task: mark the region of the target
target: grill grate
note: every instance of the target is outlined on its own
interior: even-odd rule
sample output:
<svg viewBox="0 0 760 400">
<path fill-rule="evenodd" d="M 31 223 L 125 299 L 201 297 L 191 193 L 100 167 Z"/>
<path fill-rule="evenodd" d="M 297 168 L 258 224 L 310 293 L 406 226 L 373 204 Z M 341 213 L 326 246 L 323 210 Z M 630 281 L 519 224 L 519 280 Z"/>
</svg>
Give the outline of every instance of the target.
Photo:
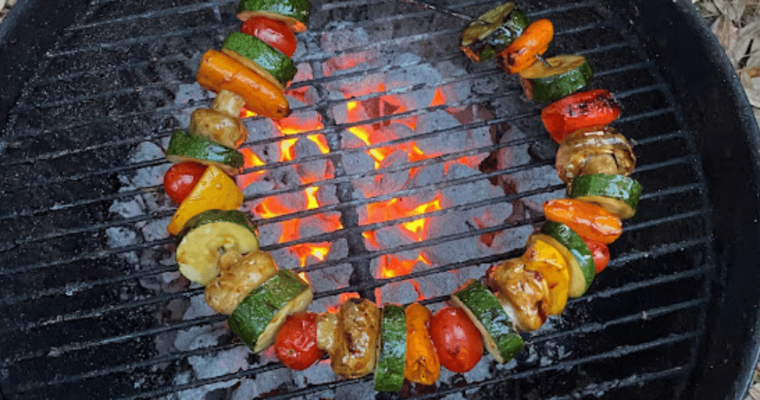
<svg viewBox="0 0 760 400">
<path fill-rule="evenodd" d="M 0 195 L 0 218 L 10 227 L 0 242 L 0 304 L 8 311 L 0 314 L 0 386 L 7 398 L 168 398 L 238 398 L 236 392 L 265 394 L 270 398 L 371 396 L 371 378 L 347 381 L 289 372 L 269 355 L 249 356 L 243 368 L 218 376 L 193 375 L 194 362 L 241 351 L 242 347 L 228 332 L 198 347 L 179 349 L 165 346 L 186 332 L 222 329 L 224 318 L 218 315 L 172 315 L 202 299 L 202 290 L 179 285 L 171 258 L 171 239 L 144 228 L 164 224 L 174 211 L 157 184 L 123 179 L 160 174 L 167 166 L 159 153 L 130 158 L 141 145 L 165 146 L 172 129 L 185 126 L 191 110 L 212 102 L 199 92 L 186 93 L 202 50 L 218 46 L 226 33 L 234 29 L 234 1 L 185 1 L 182 6 L 165 0 L 133 2 L 95 1 L 49 53 L 9 117 L 0 183 L 9 189 Z M 358 211 L 370 205 L 426 191 L 464 188 L 481 181 L 535 176 L 536 187 L 468 201 L 424 213 L 430 219 L 507 204 L 560 196 L 564 186 L 540 176 L 554 176 L 552 146 L 538 119 L 540 109 L 521 98 L 519 85 L 492 65 L 467 66 L 467 74 L 410 84 L 349 98 L 328 98 L 331 85 L 416 68 L 431 62 L 466 65 L 455 46 L 460 28 L 451 28 L 451 18 L 399 2 L 347 1 L 315 4 L 312 29 L 301 36 L 296 63 L 313 72 L 314 78 L 295 83 L 290 90 L 313 90 L 320 101 L 294 107 L 294 115 L 316 114 L 324 127 L 286 136 L 288 140 L 321 136 L 330 152 L 248 167 L 243 174 L 272 173 L 323 161 L 333 166 L 333 175 L 312 183 L 297 182 L 264 192 L 246 192 L 247 208 L 264 199 L 299 194 L 311 186 L 335 194 L 318 208 L 304 208 L 259 222 L 261 232 L 278 232 L 284 222 L 326 215 L 339 215 L 342 227 L 279 243 L 262 233 L 263 249 L 281 254 L 302 243 L 337 242 L 325 260 L 311 260 L 299 271 L 341 278 L 332 286 L 315 286 L 315 304 L 327 306 L 349 291 L 370 298 L 385 297 L 424 282 L 456 282 L 481 275 L 488 264 L 519 255 L 527 231 L 542 218 L 531 211 L 517 218 L 380 249 L 368 248 L 360 236 L 417 220 L 419 216 L 362 222 Z M 445 375 L 438 388 L 405 388 L 402 397 L 478 398 L 582 398 L 587 395 L 630 399 L 644 387 L 655 398 L 678 398 L 690 374 L 703 331 L 711 259 L 706 188 L 692 138 L 665 83 L 638 44 L 622 30 L 597 1 L 573 2 L 550 0 L 525 4 L 531 18 L 548 17 L 558 26 L 554 51 L 586 54 L 596 71 L 594 86 L 613 90 L 626 109 L 617 126 L 636 142 L 640 162 L 634 177 L 646 186 L 639 213 L 613 248 L 612 262 L 585 297 L 569 301 L 567 311 L 527 338 L 526 349 L 515 362 L 496 367 L 487 356 L 470 376 Z M 493 155 L 503 151 L 531 155 L 531 159 L 500 169 L 486 168 L 479 174 L 409 187 L 369 198 L 357 195 L 356 181 L 425 167 L 442 166 L 466 156 Z M 491 144 L 445 152 L 439 156 L 357 173 L 348 171 L 344 160 L 370 150 L 468 132 L 483 128 L 500 138 Z M 341 139 L 348 128 L 381 124 L 452 108 L 488 107 L 492 117 L 368 145 L 347 148 Z M 429 249 L 503 231 L 514 235 L 500 252 L 445 262 L 394 277 L 379 277 L 376 266 L 382 256 Z M 374 102 L 386 96 L 408 95 L 464 83 L 481 91 L 462 99 L 351 122 L 337 120 L 335 110 L 352 102 Z M 341 57 L 354 57 L 369 51 L 416 53 L 420 58 L 326 75 L 325 65 Z M 347 21 L 373 38 L 370 45 L 352 45 L 326 50 L 319 43 L 336 28 L 329 21 Z M 472 15 L 489 8 L 491 1 L 442 4 L 450 9 Z M 253 149 L 280 147 L 283 137 L 256 137 L 243 146 Z M 145 210 L 124 216 L 113 209 L 114 203 L 147 203 Z M 427 292 L 423 304 L 439 307 L 451 289 Z M 138 232 L 136 239 L 127 243 L 109 243 L 109 233 Z M 281 384 L 266 394 L 250 388 L 264 379 L 278 379 Z M 313 368 L 330 369 L 323 363 Z"/>
</svg>

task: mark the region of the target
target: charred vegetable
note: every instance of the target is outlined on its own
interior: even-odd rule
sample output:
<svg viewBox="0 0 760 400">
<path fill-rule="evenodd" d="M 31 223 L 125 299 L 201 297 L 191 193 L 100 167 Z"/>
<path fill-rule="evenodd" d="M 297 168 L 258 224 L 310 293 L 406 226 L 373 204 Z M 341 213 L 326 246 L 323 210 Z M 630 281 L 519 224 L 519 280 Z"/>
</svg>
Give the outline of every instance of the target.
<svg viewBox="0 0 760 400">
<path fill-rule="evenodd" d="M 403 306 L 392 304 L 385 304 L 382 309 L 381 318 L 380 336 L 377 353 L 377 364 L 375 368 L 374 387 L 376 391 L 392 392 L 401 390 L 403 385 L 407 346 L 407 325 L 405 312 Z"/>
<path fill-rule="evenodd" d="M 567 263 L 559 250 L 550 244 L 542 240 L 538 239 L 531 242 L 522 258 L 526 261 L 525 266 L 526 270 L 540 273 L 548 285 L 551 295 L 551 306 L 549 312 L 552 315 L 559 315 L 565 307 L 568 296 L 570 275 Z"/>
<path fill-rule="evenodd" d="M 559 178 L 566 183 L 570 183 L 576 177 L 586 175 L 603 174 L 628 176 L 633 172 L 636 162 L 636 158 L 631 145 L 625 137 L 613 128 L 609 127 L 582 129 L 574 132 L 566 137 L 561 144 L 556 156 L 556 167 Z"/>
<path fill-rule="evenodd" d="M 311 13 L 311 3 L 307 0 L 244 0 L 239 3 L 237 13 L 237 17 L 242 21 L 246 21 L 250 18 L 260 16 L 284 22 L 295 32 L 302 32 L 306 31 L 309 21 Z"/>
<path fill-rule="evenodd" d="M 231 116 L 225 113 L 211 109 L 203 108 L 198 108 L 191 114 L 190 129 L 190 133 L 203 137 L 227 147 L 232 148 L 236 148 L 245 141 L 248 135 L 248 131 L 237 116 Z"/>
<path fill-rule="evenodd" d="M 641 184 L 637 181 L 631 178 L 620 175 L 598 174 L 574 177 L 569 197 L 588 202 L 598 204 L 622 219 L 632 218 L 635 214 L 638 203 L 642 190 Z"/>
<path fill-rule="evenodd" d="M 350 299 L 341 304 L 337 315 L 328 313 L 327 315 L 319 317 L 318 336 L 318 347 L 330 355 L 332 368 L 335 373 L 345 378 L 358 378 L 371 373 L 375 365 L 380 313 L 375 304 L 365 299 Z"/>
<path fill-rule="evenodd" d="M 576 93 L 549 105 L 542 110 L 541 117 L 545 127 L 555 141 L 559 143 L 569 134 L 579 129 L 598 126 L 605 126 L 617 120 L 621 112 L 621 106 L 608 90 L 599 89 L 580 93 Z"/>
<path fill-rule="evenodd" d="M 540 328 L 546 320 L 551 311 L 551 293 L 548 285 L 540 273 L 526 269 L 526 262 L 522 259 L 518 258 L 505 261 L 490 268 L 487 275 L 489 281 L 502 297 L 510 303 L 516 312 L 517 324 L 520 330 L 526 332 L 534 331 Z"/>
<path fill-rule="evenodd" d="M 471 280 L 451 295 L 452 300 L 458 307 L 462 308 L 481 333 L 484 346 L 497 362 L 504 363 L 510 360 L 523 349 L 523 340 L 514 328 L 513 322 L 497 299 L 480 281 Z"/>
<path fill-rule="evenodd" d="M 600 206 L 575 199 L 554 199 L 545 202 L 543 207 L 547 219 L 551 221 L 562 223 L 566 225 L 579 235 L 606 244 L 614 242 L 622 233 L 622 222 L 617 216 Z"/>
<path fill-rule="evenodd" d="M 171 234 L 177 235 L 181 232 L 190 219 L 204 212 L 211 210 L 218 210 L 229 211 L 238 209 L 242 205 L 243 199 L 243 194 L 237 186 L 235 182 L 221 170 L 214 166 L 209 166 L 199 180 L 190 193 L 183 201 L 173 216 L 166 230 Z"/>
<path fill-rule="evenodd" d="M 275 275 L 278 271 L 275 261 L 269 253 L 258 251 L 254 251 L 244 256 L 237 252 L 231 251 L 224 254 L 220 259 L 218 263 L 220 274 L 209 282 L 205 291 L 206 302 L 210 307 L 221 314 L 230 315 L 250 292 Z"/>
<path fill-rule="evenodd" d="M 278 271 L 280 272 L 252 291 L 238 306 L 228 320 L 229 327 L 254 353 L 258 353 L 269 347 L 275 341 L 275 336 L 285 322 L 286 316 L 305 311 L 311 302 L 313 297 L 311 287 L 290 270 Z"/>
<path fill-rule="evenodd" d="M 526 95 L 529 99 L 539 102 L 546 102 L 555 101 L 567 96 L 586 86 L 593 76 L 592 69 L 584 57 L 575 55 L 561 55 L 546 59 L 547 66 L 541 62 L 537 62 L 520 72 L 520 80 Z"/>
<path fill-rule="evenodd" d="M 511 74 L 519 73 L 539 61 L 535 56 L 545 54 L 554 36 L 554 30 L 553 25 L 549 19 L 541 19 L 530 24 L 517 39 L 512 42 L 509 47 L 499 54 L 497 60 L 502 69 Z"/>
<path fill-rule="evenodd" d="M 407 307 L 405 311 L 407 324 L 407 345 L 405 369 L 404 375 L 409 381 L 426 385 L 433 385 L 437 381 L 440 371 L 440 363 L 437 352 L 430 339 L 429 327 L 432 316 L 431 312 L 425 307 L 418 303 L 414 303 Z"/>
<path fill-rule="evenodd" d="M 497 54 L 503 51 L 516 39 L 520 36 L 529 23 L 528 17 L 515 8 L 514 3 L 509 2 L 500 5 L 477 18 L 464 29 L 460 36 L 460 49 L 473 61 L 478 62 L 491 59 Z"/>
</svg>

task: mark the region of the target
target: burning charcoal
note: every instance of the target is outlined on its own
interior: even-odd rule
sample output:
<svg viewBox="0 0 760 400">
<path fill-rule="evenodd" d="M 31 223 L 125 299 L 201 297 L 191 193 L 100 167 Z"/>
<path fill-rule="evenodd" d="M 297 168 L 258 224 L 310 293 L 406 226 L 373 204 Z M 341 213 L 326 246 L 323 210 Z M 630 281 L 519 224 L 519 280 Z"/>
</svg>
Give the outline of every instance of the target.
<svg viewBox="0 0 760 400">
<path fill-rule="evenodd" d="M 349 149 L 360 148 L 366 146 L 367 144 L 353 133 L 347 130 L 341 132 L 341 148 L 345 149 Z M 359 129 L 370 129 L 363 127 L 359 127 Z"/>
<path fill-rule="evenodd" d="M 450 103 L 464 100 L 470 97 L 471 93 L 471 83 L 465 80 L 443 86 L 442 89 L 446 103 Z M 443 78 L 448 79 L 460 77 L 469 74 L 466 70 L 460 66 L 455 64 L 450 61 L 443 61 L 435 65 L 436 69 L 440 71 Z"/>
<path fill-rule="evenodd" d="M 335 381 L 335 375 L 331 368 L 329 360 L 323 360 L 308 368 L 302 371 L 296 371 L 294 370 L 290 371 L 293 376 L 293 381 L 302 386 L 317 385 Z M 245 398 L 241 398 L 241 400 L 250 400 L 251 396 Z M 320 395 L 320 398 L 334 398 L 334 396 L 325 397 Z"/>
<path fill-rule="evenodd" d="M 233 399 L 239 400 L 260 398 L 263 394 L 273 392 L 281 386 L 290 383 L 292 379 L 291 374 L 286 370 L 275 369 L 275 370 L 259 372 L 251 378 L 245 380 L 242 385 L 236 388 L 233 394 Z"/>
<path fill-rule="evenodd" d="M 107 243 L 109 248 L 121 248 L 139 243 L 136 232 L 126 227 L 113 227 L 106 229 Z"/>
<path fill-rule="evenodd" d="M 409 234 L 407 230 L 398 226 L 392 226 L 379 229 L 375 233 L 375 238 L 377 243 L 381 249 L 390 249 L 414 243 L 415 239 Z"/>
<path fill-rule="evenodd" d="M 339 400 L 364 399 L 370 399 L 374 398 L 376 392 L 374 390 L 373 381 L 369 380 L 355 380 L 355 383 L 338 387 L 335 390 L 335 395 L 334 399 Z"/>
<path fill-rule="evenodd" d="M 444 208 L 448 208 L 457 205 L 467 204 L 473 201 L 488 199 L 492 196 L 492 186 L 487 179 L 482 179 L 477 181 L 446 187 L 441 190 L 442 194 L 442 199 L 441 203 Z M 446 180 L 450 181 L 462 179 L 480 174 L 480 171 L 473 169 L 461 164 L 453 164 L 446 173 Z"/>
<path fill-rule="evenodd" d="M 149 242 L 168 238 L 170 236 L 166 230 L 171 217 L 166 217 L 159 219 L 151 220 L 143 226 L 141 227 L 142 235 L 145 241 Z"/>
<path fill-rule="evenodd" d="M 245 118 L 243 122 L 249 133 L 248 142 L 255 142 L 275 137 L 279 137 L 281 135 L 275 124 L 272 120 L 263 118 Z M 273 159 L 277 159 L 274 156 Z"/>
<path fill-rule="evenodd" d="M 115 200 L 109 208 L 109 212 L 120 216 L 124 218 L 129 218 L 145 214 L 146 210 L 144 202 L 141 196 L 132 198 L 126 201 L 119 200 Z"/>
<path fill-rule="evenodd" d="M 322 65 L 323 74 L 328 77 L 334 75 L 338 75 L 342 73 L 361 71 L 370 69 L 375 64 L 378 57 L 378 52 L 375 50 L 370 50 L 368 51 L 354 52 L 338 55 L 331 58 L 324 62 Z"/>
<path fill-rule="evenodd" d="M 347 287 L 349 283 L 349 278 L 354 268 L 349 264 L 341 264 L 341 265 L 315 270 L 308 272 L 308 277 L 314 291 L 318 293 Z"/>
<path fill-rule="evenodd" d="M 416 302 L 420 297 L 412 281 L 403 281 L 394 283 L 387 284 L 379 288 L 375 289 L 376 298 L 383 303 L 395 303 L 406 304 Z"/>
<path fill-rule="evenodd" d="M 421 84 L 427 84 L 439 82 L 443 79 L 440 72 L 427 63 L 412 65 L 389 71 L 386 75 L 385 80 L 385 88 L 389 91 L 397 89 L 406 88 Z M 426 88 L 405 93 L 394 95 L 392 102 L 400 107 L 405 111 L 427 108 L 431 103 L 435 95 L 435 89 L 431 89 Z"/>
<path fill-rule="evenodd" d="M 271 172 L 259 171 L 238 175 L 236 179 L 238 186 L 242 188 L 243 193 L 246 198 L 271 192 L 275 188 L 275 184 L 271 176 Z"/>
<path fill-rule="evenodd" d="M 496 253 L 504 253 L 524 247 L 528 237 L 532 233 L 534 232 L 534 228 L 529 225 L 513 228 L 497 233 L 494 237 L 492 247 Z"/>
<path fill-rule="evenodd" d="M 282 270 L 286 269 L 290 269 L 294 270 L 299 269 L 301 265 L 300 260 L 297 255 L 292 252 L 289 248 L 279 248 L 281 249 L 274 250 L 270 252 L 271 255 L 276 261 L 278 268 Z"/>
<path fill-rule="evenodd" d="M 431 157 L 461 151 L 465 149 L 467 136 L 466 132 L 459 130 L 453 130 L 435 134 L 434 136 L 421 139 L 416 142 L 418 147 L 426 156 Z M 421 134 L 462 126 L 453 116 L 442 110 L 438 110 L 418 117 L 416 131 Z"/>
<path fill-rule="evenodd" d="M 440 244 L 432 247 L 426 252 L 430 262 L 439 265 L 446 265 L 452 263 L 460 262 L 483 256 L 479 251 L 477 243 L 477 236 L 474 238 L 466 238 Z"/>
<path fill-rule="evenodd" d="M 469 213 L 471 217 L 481 229 L 484 228 L 496 226 L 504 223 L 511 215 L 513 211 L 513 207 L 511 203 L 505 202 L 497 202 L 497 203 L 471 210 Z"/>
<path fill-rule="evenodd" d="M 342 157 L 344 169 L 348 175 L 353 175 L 371 171 L 375 169 L 375 160 L 364 151 L 356 151 L 344 153 Z"/>
<path fill-rule="evenodd" d="M 339 201 L 336 194 L 336 185 L 322 185 L 316 192 L 316 197 L 318 202 L 321 206 L 325 206 L 337 204 Z"/>
<path fill-rule="evenodd" d="M 192 356 L 187 359 L 192 367 L 197 379 L 207 379 L 236 372 L 248 366 L 248 349 L 244 346 L 239 346 L 229 350 L 225 350 L 202 356 Z"/>
<path fill-rule="evenodd" d="M 332 52 L 349 49 L 357 47 L 365 46 L 371 43 L 370 38 L 364 28 L 355 26 L 353 22 L 333 20 L 328 23 L 325 27 L 322 35 L 320 39 L 320 45 L 325 51 Z"/>
<path fill-rule="evenodd" d="M 355 199 L 361 199 L 370 198 L 375 191 L 375 177 L 371 176 L 357 179 L 353 179 L 351 182 L 354 188 L 359 189 L 354 191 L 353 195 Z M 362 221 L 366 221 L 367 216 L 365 207 L 358 208 L 359 218 L 360 222 Z"/>
<path fill-rule="evenodd" d="M 328 178 L 332 173 L 331 163 L 327 160 L 316 160 L 297 164 L 296 169 L 299 175 L 304 182 L 311 182 L 320 181 Z M 296 158 L 302 158 L 322 154 L 319 147 L 313 141 L 306 138 L 299 138 L 294 147 L 295 149 Z"/>
<path fill-rule="evenodd" d="M 555 185 L 559 185 L 563 183 L 558 177 L 553 165 L 547 165 L 511 174 L 511 177 L 516 181 L 516 191 L 520 192 L 524 192 L 542 188 L 546 188 Z"/>
<path fill-rule="evenodd" d="M 348 256 L 348 246 L 347 241 L 343 238 L 339 238 L 341 239 L 333 240 L 330 244 L 330 248 L 329 252 L 326 257 L 326 260 L 335 260 L 345 258 Z"/>
<path fill-rule="evenodd" d="M 407 167 L 395 172 L 384 173 L 376 177 L 376 186 L 375 191 L 376 195 L 393 193 L 402 189 L 405 187 L 409 178 L 410 172 Z M 408 154 L 404 151 L 395 151 L 389 155 L 381 162 L 380 167 L 382 169 L 389 169 L 405 165 L 409 163 Z"/>
<path fill-rule="evenodd" d="M 490 128 L 486 126 L 473 129 L 467 131 L 467 137 L 466 141 L 467 145 L 467 149 L 480 148 L 490 146 L 494 143 L 493 142 L 490 132 Z"/>
<path fill-rule="evenodd" d="M 306 62 L 301 62 L 296 65 L 297 69 L 297 73 L 293 79 L 294 82 L 299 82 L 312 80 L 314 77 L 313 69 L 310 63 Z"/>
<path fill-rule="evenodd" d="M 433 200 L 439 193 L 437 189 L 429 187 L 444 181 L 444 163 L 438 163 L 424 167 L 418 168 L 408 183 L 406 187 L 416 189 L 413 195 L 405 197 L 399 199 L 399 205 L 406 210 L 411 210 L 420 205 Z"/>
<path fill-rule="evenodd" d="M 320 214 L 298 219 L 298 236 L 301 238 L 307 238 L 319 235 L 324 233 L 331 232 L 336 228 L 331 220 L 325 218 Z"/>
<path fill-rule="evenodd" d="M 391 124 L 380 129 L 374 130 L 370 133 L 369 138 L 371 143 L 374 144 L 382 143 L 392 141 L 400 138 L 404 138 L 412 136 L 415 133 L 406 125 L 398 123 L 391 123 Z"/>
<path fill-rule="evenodd" d="M 425 298 L 429 298 L 449 295 L 458 288 L 457 282 L 454 280 L 449 272 L 444 272 L 431 275 L 416 277 L 414 281 L 418 284 L 418 288 Z"/>
</svg>

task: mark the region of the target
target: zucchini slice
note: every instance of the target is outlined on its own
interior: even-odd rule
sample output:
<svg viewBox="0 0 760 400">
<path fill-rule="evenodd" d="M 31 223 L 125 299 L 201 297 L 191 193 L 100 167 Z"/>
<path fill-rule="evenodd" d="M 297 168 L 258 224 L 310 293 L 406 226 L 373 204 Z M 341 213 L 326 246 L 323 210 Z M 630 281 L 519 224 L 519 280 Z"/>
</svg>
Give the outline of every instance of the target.
<svg viewBox="0 0 760 400">
<path fill-rule="evenodd" d="M 233 32 L 224 41 L 222 47 L 222 52 L 232 57 L 282 89 L 284 89 L 294 77 L 297 72 L 297 68 L 290 58 L 256 37 L 239 32 Z"/>
<path fill-rule="evenodd" d="M 465 311 L 481 333 L 485 347 L 497 362 L 504 363 L 510 360 L 523 349 L 523 341 L 521 337 L 516 331 L 513 323 L 496 297 L 479 280 L 469 280 L 463 287 L 452 294 L 452 301 Z"/>
<path fill-rule="evenodd" d="M 227 252 L 234 251 L 243 254 L 257 251 L 259 247 L 255 226 L 248 218 L 245 213 L 235 210 L 230 211 L 214 210 L 208 210 L 192 218 L 187 222 L 177 238 L 178 244 L 176 252 L 176 258 L 181 273 L 190 281 L 205 285 L 220 273 L 218 264 L 222 254 L 220 250 Z"/>
<path fill-rule="evenodd" d="M 281 270 L 273 277 L 260 286 L 254 289 L 238 306 L 228 320 L 229 327 L 254 353 L 258 353 L 269 347 L 274 341 L 276 334 L 284 323 L 287 316 L 306 310 L 312 301 L 313 295 L 310 285 L 290 270 Z"/>
<path fill-rule="evenodd" d="M 577 91 L 586 86 L 593 76 L 592 70 L 585 57 L 577 55 L 562 55 L 545 59 L 551 68 L 538 61 L 520 73 L 520 80 L 526 95 L 529 99 L 539 102 L 552 102 L 563 98 Z"/>
<path fill-rule="evenodd" d="M 189 161 L 200 163 L 206 165 L 214 165 L 221 169 L 226 173 L 232 175 L 238 174 L 244 165 L 244 155 L 235 149 L 218 144 L 206 138 L 196 135 L 187 133 L 181 130 L 175 130 L 172 134 L 166 153 L 166 158 L 173 163 L 179 163 Z"/>
<path fill-rule="evenodd" d="M 615 214 L 622 219 L 627 219 L 632 218 L 635 214 L 639 199 L 643 189 L 641 184 L 637 181 L 633 179 L 622 175 L 600 174 L 580 176 L 573 179 L 570 191 L 570 197 L 584 201 L 597 204 L 602 207 Z"/>
<path fill-rule="evenodd" d="M 393 392 L 400 391 L 403 387 L 406 355 L 407 333 L 406 318 L 404 308 L 396 304 L 385 304 L 382 309 L 381 316 L 380 338 L 377 349 L 377 359 L 374 378 L 374 390 L 384 392 Z"/>
<path fill-rule="evenodd" d="M 237 12 L 238 19 L 244 22 L 252 17 L 260 16 L 281 21 L 287 24 L 291 30 L 297 33 L 306 32 L 311 14 L 311 3 L 307 0 L 242 0 L 239 4 Z"/>
<path fill-rule="evenodd" d="M 541 234 L 533 234 L 528 240 L 528 245 L 532 245 L 535 240 L 539 239 L 548 243 L 558 249 L 568 263 L 570 279 L 568 293 L 568 297 L 573 298 L 577 298 L 583 295 L 587 291 L 596 275 L 594 262 L 592 254 L 588 247 L 579 235 L 566 225 L 552 221 L 546 221 L 541 230 Z"/>
<path fill-rule="evenodd" d="M 495 7 L 479 17 L 465 28 L 460 35 L 460 48 L 472 61 L 477 62 L 491 59 L 504 50 L 518 37 L 529 24 L 529 19 L 515 7 L 514 3 L 508 2 Z"/>
</svg>

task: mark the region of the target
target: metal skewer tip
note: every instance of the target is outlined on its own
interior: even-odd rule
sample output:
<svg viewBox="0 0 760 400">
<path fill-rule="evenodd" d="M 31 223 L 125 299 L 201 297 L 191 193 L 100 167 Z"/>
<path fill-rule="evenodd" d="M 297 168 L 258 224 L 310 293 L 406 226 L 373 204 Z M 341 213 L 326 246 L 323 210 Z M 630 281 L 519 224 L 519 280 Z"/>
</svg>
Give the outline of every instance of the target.
<svg viewBox="0 0 760 400">
<path fill-rule="evenodd" d="M 551 68 L 552 66 L 545 58 L 538 54 L 536 54 L 535 57 L 545 66 Z"/>
</svg>

